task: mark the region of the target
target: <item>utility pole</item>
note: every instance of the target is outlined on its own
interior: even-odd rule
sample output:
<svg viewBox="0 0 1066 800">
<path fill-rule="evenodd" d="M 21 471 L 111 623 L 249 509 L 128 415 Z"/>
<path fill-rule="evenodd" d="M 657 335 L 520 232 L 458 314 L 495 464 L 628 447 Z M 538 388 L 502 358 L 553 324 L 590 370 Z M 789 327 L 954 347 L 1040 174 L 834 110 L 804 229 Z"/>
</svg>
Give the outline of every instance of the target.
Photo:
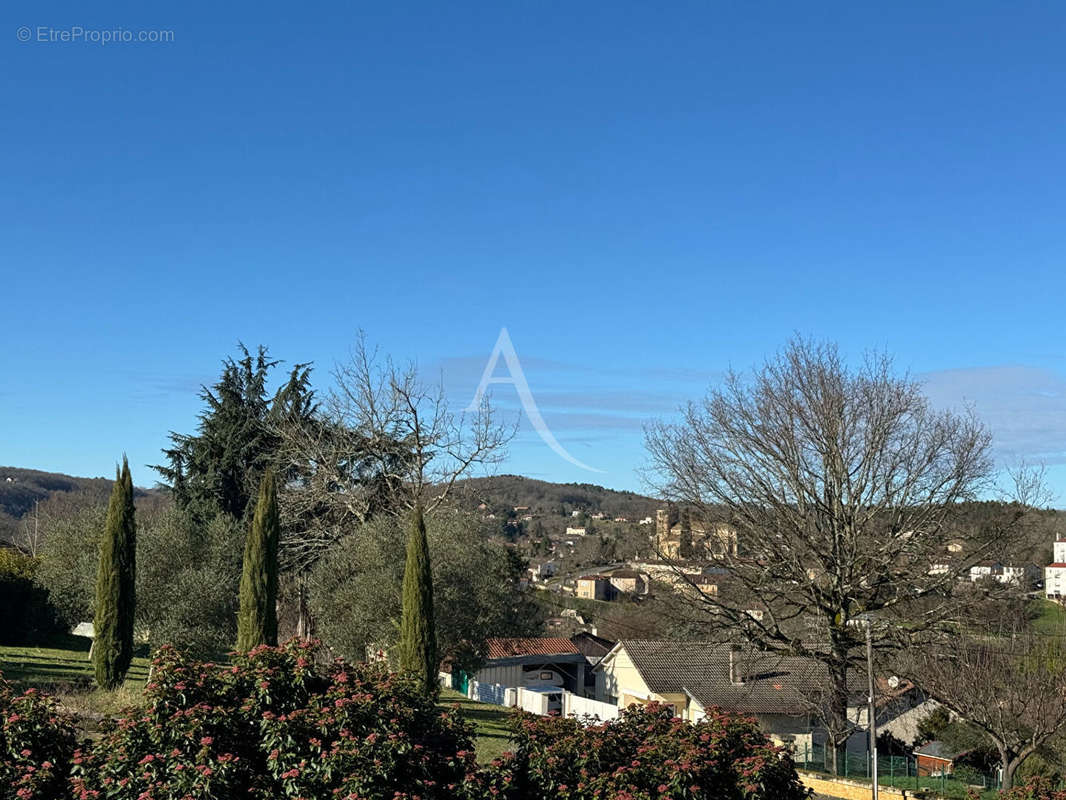
<svg viewBox="0 0 1066 800">
<path fill-rule="evenodd" d="M 875 683 L 873 667 L 872 628 L 872 618 L 868 613 L 865 617 L 866 625 L 866 646 L 868 681 L 868 713 L 869 745 L 871 761 L 872 800 L 878 800 L 879 795 L 878 780 L 877 751 L 876 717 L 875 712 Z"/>
</svg>

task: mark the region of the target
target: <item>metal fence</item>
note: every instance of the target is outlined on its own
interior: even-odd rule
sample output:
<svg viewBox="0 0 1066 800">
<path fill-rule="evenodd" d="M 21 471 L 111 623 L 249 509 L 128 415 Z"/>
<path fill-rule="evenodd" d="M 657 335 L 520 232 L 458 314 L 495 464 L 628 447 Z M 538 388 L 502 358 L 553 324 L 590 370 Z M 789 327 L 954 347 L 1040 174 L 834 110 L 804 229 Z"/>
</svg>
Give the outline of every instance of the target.
<svg viewBox="0 0 1066 800">
<path fill-rule="evenodd" d="M 995 774 L 986 774 L 961 766 L 954 774 L 920 775 L 915 756 L 878 756 L 877 760 L 878 786 L 918 790 L 922 789 L 934 791 L 947 798 L 966 798 L 971 787 L 981 790 L 1000 788 Z M 796 748 L 794 756 L 798 768 L 856 780 L 870 780 L 872 776 L 872 760 L 869 753 L 860 754 L 839 752 L 835 772 L 831 763 L 831 752 L 827 753 L 825 746 L 814 744 Z"/>
</svg>

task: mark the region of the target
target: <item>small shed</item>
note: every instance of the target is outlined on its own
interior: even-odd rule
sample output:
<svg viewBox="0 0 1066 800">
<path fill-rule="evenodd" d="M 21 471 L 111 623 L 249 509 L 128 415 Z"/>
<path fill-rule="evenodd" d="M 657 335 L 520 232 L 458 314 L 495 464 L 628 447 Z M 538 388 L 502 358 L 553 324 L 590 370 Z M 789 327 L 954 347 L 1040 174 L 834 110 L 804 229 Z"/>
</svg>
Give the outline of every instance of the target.
<svg viewBox="0 0 1066 800">
<path fill-rule="evenodd" d="M 487 640 L 488 657 L 484 665 L 474 677 L 477 683 L 495 685 L 507 688 L 520 687 L 555 687 L 578 693 L 584 691 L 586 659 L 570 639 L 558 637 L 526 638 L 491 638 Z"/>
<path fill-rule="evenodd" d="M 922 745 L 914 751 L 917 763 L 917 774 L 922 777 L 949 775 L 953 774 L 955 761 L 964 753 L 949 747 L 946 743 L 939 740 L 933 740 Z"/>
</svg>

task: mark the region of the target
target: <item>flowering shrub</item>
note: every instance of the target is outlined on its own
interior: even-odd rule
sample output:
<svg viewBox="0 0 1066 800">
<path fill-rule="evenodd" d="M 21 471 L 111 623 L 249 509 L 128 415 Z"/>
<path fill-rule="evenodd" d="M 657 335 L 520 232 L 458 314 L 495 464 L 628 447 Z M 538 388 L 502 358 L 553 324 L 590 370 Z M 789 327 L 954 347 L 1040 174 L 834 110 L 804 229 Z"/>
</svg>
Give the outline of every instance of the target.
<svg viewBox="0 0 1066 800">
<path fill-rule="evenodd" d="M 1023 785 L 1015 787 L 1000 794 L 1001 800 L 1066 800 L 1066 789 L 1053 787 L 1052 781 L 1045 777 L 1040 776 L 1032 778 Z"/>
<path fill-rule="evenodd" d="M 519 716 L 515 733 L 517 751 L 509 763 L 500 764 L 499 771 L 511 773 L 516 797 L 573 800 L 800 800 L 808 795 L 798 778 L 788 753 L 772 745 L 751 718 L 713 713 L 696 725 L 675 718 L 669 707 L 631 707 L 617 720 L 588 728 L 572 718 Z"/>
<path fill-rule="evenodd" d="M 0 800 L 190 800 L 231 798 L 313 800 L 684 800 L 795 800 L 806 796 L 787 753 L 771 745 L 750 718 L 715 713 L 696 726 L 677 720 L 666 707 L 631 708 L 617 721 L 588 727 L 576 720 L 515 714 L 516 751 L 479 770 L 474 761 L 471 730 L 456 712 L 439 710 L 415 682 L 373 666 L 349 666 L 339 662 L 324 670 L 314 667 L 314 645 L 293 642 L 280 648 L 260 647 L 224 666 L 185 660 L 170 648 L 159 651 L 143 705 L 109 728 L 100 740 L 75 751 L 73 729 L 51 702 L 33 690 L 21 695 L 0 683 Z M 1054 794 L 1019 794 L 1011 800 L 1061 800 Z"/>
<path fill-rule="evenodd" d="M 20 693 L 0 677 L 0 800 L 53 800 L 62 796 L 71 758 L 75 748 L 75 733 L 71 721 L 59 712 L 53 699 L 43 696 L 35 688 Z"/>
<path fill-rule="evenodd" d="M 467 775 L 475 769 L 471 731 L 456 713 L 442 712 L 411 681 L 370 666 L 353 667 L 338 663 L 324 673 L 313 666 L 314 646 L 295 642 L 280 648 L 259 647 L 224 667 L 184 660 L 171 648 L 159 651 L 152 680 L 145 689 L 145 709 L 117 724 L 101 741 L 76 754 L 72 787 L 77 800 L 187 800 L 191 798 L 301 798 L 305 800 L 387 800 L 451 798 L 462 796 Z"/>
</svg>

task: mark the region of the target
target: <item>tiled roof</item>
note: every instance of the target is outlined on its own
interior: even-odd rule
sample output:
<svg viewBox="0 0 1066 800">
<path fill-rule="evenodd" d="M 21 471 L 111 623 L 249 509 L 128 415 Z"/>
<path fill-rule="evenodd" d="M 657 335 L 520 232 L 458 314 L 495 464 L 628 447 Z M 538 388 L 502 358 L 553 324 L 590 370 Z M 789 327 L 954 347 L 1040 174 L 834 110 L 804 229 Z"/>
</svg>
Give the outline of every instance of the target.
<svg viewBox="0 0 1066 800">
<path fill-rule="evenodd" d="M 715 643 L 626 640 L 622 644 L 650 691 L 659 694 L 687 692 L 706 708 L 719 707 L 725 710 L 750 713 L 799 715 L 810 712 L 819 695 L 824 693 L 828 684 L 828 674 L 824 665 L 809 659 L 748 651 L 735 654 L 738 674 L 744 681 L 736 685 L 730 681 L 730 646 Z"/>
<path fill-rule="evenodd" d="M 542 637 L 538 638 L 491 638 L 487 640 L 488 654 L 489 659 L 499 659 L 533 655 L 568 655 L 579 654 L 578 650 L 570 639 L 559 637 Z"/>
</svg>

